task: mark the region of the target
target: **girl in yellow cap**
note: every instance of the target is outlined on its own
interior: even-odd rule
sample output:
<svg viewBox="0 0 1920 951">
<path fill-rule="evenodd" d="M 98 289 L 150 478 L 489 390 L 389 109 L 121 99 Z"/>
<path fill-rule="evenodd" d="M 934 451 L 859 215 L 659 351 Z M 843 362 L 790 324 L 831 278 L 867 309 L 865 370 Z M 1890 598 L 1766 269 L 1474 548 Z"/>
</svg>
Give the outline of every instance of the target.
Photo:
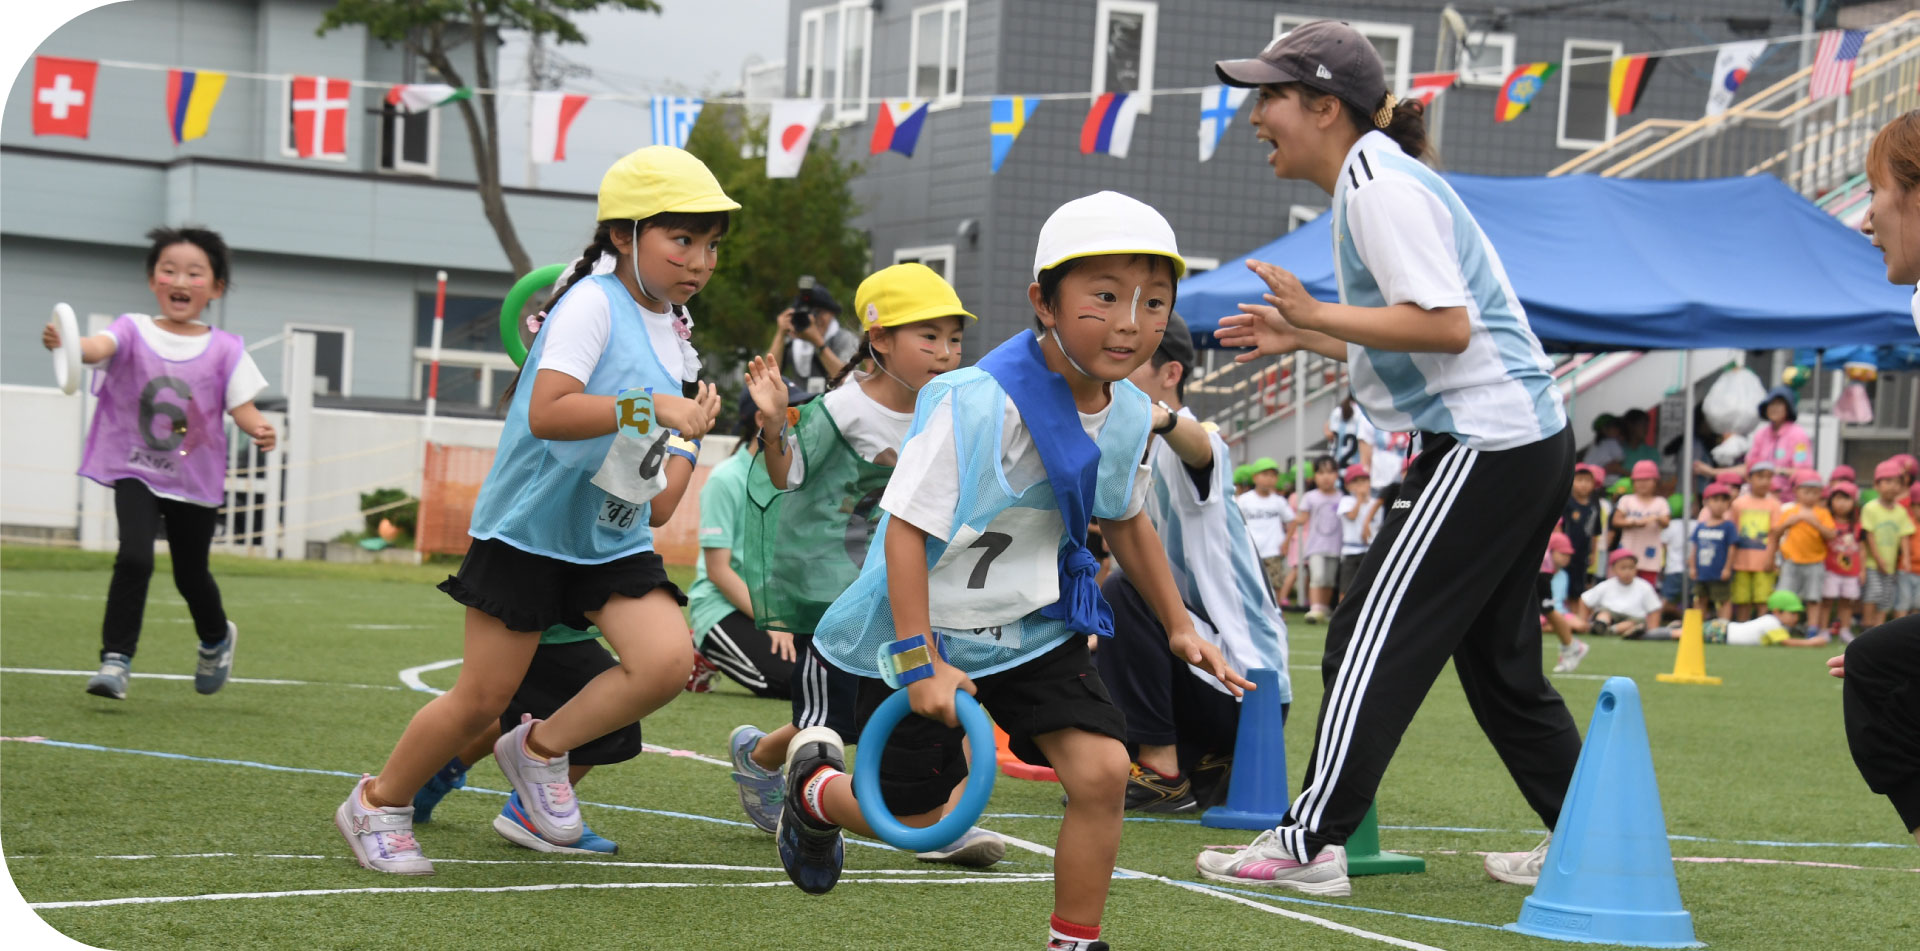
<svg viewBox="0 0 1920 951">
<path fill-rule="evenodd" d="M 883 268 L 861 282 L 853 304 L 863 330 L 860 346 L 825 396 L 802 407 L 794 426 L 787 426 L 788 389 L 774 362 L 758 357 L 746 371 L 750 393 L 765 412 L 763 463 L 750 472 L 746 581 L 754 594 L 756 621 L 761 627 L 794 632 L 797 657 L 792 686 L 793 721 L 768 735 L 747 724 L 735 729 L 729 743 L 744 809 L 760 829 L 776 831 L 788 743 L 802 727 L 826 726 L 843 733 L 855 729 L 859 678 L 824 661 L 812 648 L 812 633 L 823 611 L 858 578 L 879 513 L 878 504 L 913 419 L 917 394 L 937 376 L 960 366 L 965 321 L 972 317 L 949 284 L 926 265 L 909 263 Z M 947 847 L 920 855 L 924 859 L 987 867 L 1004 855 L 1004 843 L 990 833 L 975 828 Z M 872 372 L 854 372 L 870 360 Z"/>
<path fill-rule="evenodd" d="M 498 717 L 520 685 L 543 632 L 554 626 L 597 627 L 621 657 L 545 720 L 526 719 L 498 740 L 493 751 L 535 835 L 552 846 L 572 846 L 582 838 L 583 824 L 570 779 L 569 751 L 645 716 L 681 692 L 694 651 L 680 609 L 687 599 L 667 578 L 650 533 L 667 509 L 664 461 L 669 451 L 693 456 L 692 443 L 670 444 L 671 433 L 695 440 L 710 428 L 721 404 L 711 384 L 696 384 L 699 359 L 689 344 L 684 304 L 708 282 L 734 203 L 705 166 L 683 150 L 654 145 L 623 157 L 602 178 L 595 239 L 562 284 L 561 293 L 529 349 L 522 379 L 513 389 L 496 459 L 476 501 L 470 531 L 474 540 L 457 574 L 438 587 L 467 607 L 463 664 L 457 684 L 416 713 L 378 776 L 364 777 L 336 811 L 335 822 L 360 864 L 376 871 L 424 876 L 433 870 L 413 836 L 413 796 L 429 778 Z"/>
</svg>

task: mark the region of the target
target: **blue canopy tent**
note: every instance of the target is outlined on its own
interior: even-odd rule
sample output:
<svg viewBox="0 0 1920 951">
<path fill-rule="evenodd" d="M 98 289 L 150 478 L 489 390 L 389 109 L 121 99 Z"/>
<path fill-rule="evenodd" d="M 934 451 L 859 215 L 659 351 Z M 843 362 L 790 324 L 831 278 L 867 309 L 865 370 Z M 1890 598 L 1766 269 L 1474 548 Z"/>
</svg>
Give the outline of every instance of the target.
<svg viewBox="0 0 1920 951">
<path fill-rule="evenodd" d="M 1770 176 L 1675 182 L 1592 177 L 1524 178 L 1448 175 L 1450 181 L 1497 249 L 1538 337 L 1555 351 L 1660 350 L 1730 347 L 1748 349 L 1920 343 L 1909 311 L 1913 289 L 1887 284 L 1881 255 L 1863 238 Z M 1200 346 L 1212 346 L 1219 318 L 1238 313 L 1239 302 L 1259 303 L 1265 285 L 1244 267 L 1245 256 L 1180 283 L 1178 306 Z M 1248 255 L 1289 269 L 1320 300 L 1336 300 L 1330 236 L 1331 215 L 1324 215 Z"/>
</svg>

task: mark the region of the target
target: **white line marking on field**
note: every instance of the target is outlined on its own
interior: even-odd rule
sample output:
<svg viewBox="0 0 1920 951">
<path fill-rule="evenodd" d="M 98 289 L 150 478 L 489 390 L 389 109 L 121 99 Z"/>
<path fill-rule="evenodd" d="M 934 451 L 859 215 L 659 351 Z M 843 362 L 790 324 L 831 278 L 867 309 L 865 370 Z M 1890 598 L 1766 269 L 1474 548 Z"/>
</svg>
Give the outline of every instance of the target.
<svg viewBox="0 0 1920 951">
<path fill-rule="evenodd" d="M 434 864 L 576 866 L 751 872 L 784 872 L 782 867 L 717 864 L 621 861 L 590 858 L 516 859 L 479 859 L 435 858 Z M 205 852 L 201 853 L 102 855 L 72 855 L 34 854 L 6 856 L 7 861 L 57 859 L 131 861 L 225 858 L 277 860 L 311 860 L 340 861 L 341 855 L 273 853 Z M 948 876 L 966 874 L 996 877 L 1029 877 L 1042 873 L 1024 872 L 999 872 L 952 868 L 918 868 L 914 869 L 861 869 L 858 874 L 901 876 Z"/>
<path fill-rule="evenodd" d="M 337 682 L 326 682 L 280 679 L 230 677 L 228 682 L 261 685 L 286 685 L 338 687 L 359 689 L 400 690 L 405 688 L 388 685 L 377 685 Z M 0 667 L 0 673 L 92 677 L 96 671 L 57 669 L 8 667 Z M 130 676 L 134 678 L 176 681 L 189 681 L 193 679 L 193 675 L 134 672 Z"/>
<path fill-rule="evenodd" d="M 349 629 L 382 631 L 389 630 L 425 630 L 434 627 L 434 625 L 418 624 L 347 624 L 343 626 Z"/>
<path fill-rule="evenodd" d="M 170 896 L 138 896 L 93 900 L 31 903 L 27 906 L 38 910 L 273 898 L 334 896 L 339 895 L 438 894 L 487 894 L 573 890 L 679 888 L 794 888 L 789 880 L 735 883 L 670 882 L 598 883 L 554 883 L 507 886 L 469 887 L 349 888 Z M 1024 876 L 907 879 L 841 879 L 839 884 L 876 884 L 909 885 L 937 884 L 1032 883 L 1051 882 L 1052 875 L 1028 875 Z M 1409 948 L 1423 948 L 1427 946 L 1408 944 Z"/>
</svg>

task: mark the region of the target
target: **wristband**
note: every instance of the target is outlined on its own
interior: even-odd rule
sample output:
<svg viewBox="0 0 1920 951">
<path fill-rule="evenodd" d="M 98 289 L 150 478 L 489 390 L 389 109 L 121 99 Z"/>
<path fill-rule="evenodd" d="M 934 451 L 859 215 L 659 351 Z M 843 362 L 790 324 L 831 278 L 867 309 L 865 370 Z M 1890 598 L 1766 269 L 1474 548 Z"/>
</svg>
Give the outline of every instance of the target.
<svg viewBox="0 0 1920 951">
<path fill-rule="evenodd" d="M 882 678 L 891 689 L 898 689 L 933 676 L 932 660 L 935 650 L 942 661 L 949 660 L 945 640 L 937 634 L 928 633 L 880 644 L 877 662 Z M 929 638 L 933 646 L 929 647 Z"/>
<path fill-rule="evenodd" d="M 691 464 L 697 465 L 697 459 L 701 444 L 699 440 L 688 440 L 676 433 L 669 435 L 667 445 L 669 454 L 683 458 Z"/>
<path fill-rule="evenodd" d="M 615 406 L 616 430 L 619 434 L 634 438 L 645 438 L 653 429 L 655 418 L 653 393 L 651 388 L 629 388 L 617 397 Z"/>
<path fill-rule="evenodd" d="M 1168 412 L 1167 422 L 1161 427 L 1152 427 L 1151 432 L 1157 435 L 1166 435 L 1178 426 L 1179 417 L 1165 401 L 1158 401 L 1155 405 Z"/>
</svg>

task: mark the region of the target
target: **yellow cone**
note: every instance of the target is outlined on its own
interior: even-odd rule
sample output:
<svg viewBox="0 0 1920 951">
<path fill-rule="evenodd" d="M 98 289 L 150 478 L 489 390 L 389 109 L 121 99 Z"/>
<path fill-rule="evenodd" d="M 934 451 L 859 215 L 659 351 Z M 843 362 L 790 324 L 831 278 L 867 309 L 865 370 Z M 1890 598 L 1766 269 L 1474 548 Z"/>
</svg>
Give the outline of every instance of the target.
<svg viewBox="0 0 1920 951">
<path fill-rule="evenodd" d="M 1655 675 L 1659 682 L 1716 685 L 1722 684 L 1722 678 L 1709 676 L 1705 673 L 1702 614 L 1699 609 L 1688 609 L 1684 614 L 1681 633 L 1673 672 Z"/>
</svg>

